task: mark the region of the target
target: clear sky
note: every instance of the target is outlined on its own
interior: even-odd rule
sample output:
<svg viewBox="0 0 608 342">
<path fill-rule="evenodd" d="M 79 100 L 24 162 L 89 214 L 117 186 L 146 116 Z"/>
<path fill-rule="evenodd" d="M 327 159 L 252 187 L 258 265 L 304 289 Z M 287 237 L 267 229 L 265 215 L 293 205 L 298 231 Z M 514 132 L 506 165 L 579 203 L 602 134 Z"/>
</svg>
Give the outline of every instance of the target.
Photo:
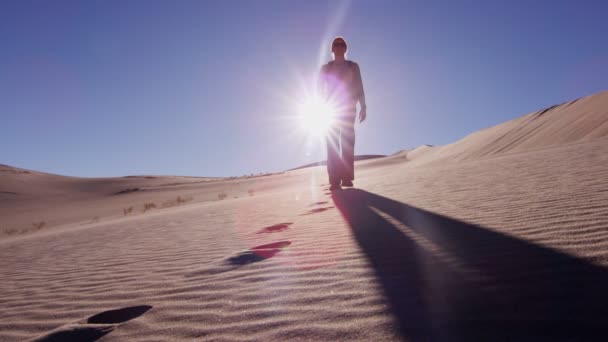
<svg viewBox="0 0 608 342">
<path fill-rule="evenodd" d="M 325 158 L 316 140 L 308 140 L 292 118 L 296 101 L 305 93 L 321 64 L 330 60 L 329 43 L 335 35 L 343 35 L 349 44 L 348 58 L 360 64 L 368 106 L 368 120 L 357 128 L 356 154 L 388 154 L 423 144 L 446 145 L 480 129 L 498 124 L 535 110 L 607 89 L 608 79 L 608 1 L 425 1 L 130 1 L 38 1 L 0 0 L 0 163 L 59 174 L 90 177 L 143 174 L 227 176 L 280 171 Z"/>
</svg>

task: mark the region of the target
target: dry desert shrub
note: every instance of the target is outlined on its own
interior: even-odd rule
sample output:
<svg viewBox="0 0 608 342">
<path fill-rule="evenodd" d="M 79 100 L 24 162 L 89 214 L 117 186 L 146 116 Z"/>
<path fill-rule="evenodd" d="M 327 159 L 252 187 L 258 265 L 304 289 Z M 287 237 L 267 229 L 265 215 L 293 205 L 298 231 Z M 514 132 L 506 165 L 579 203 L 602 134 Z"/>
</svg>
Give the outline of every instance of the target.
<svg viewBox="0 0 608 342">
<path fill-rule="evenodd" d="M 124 216 L 125 216 L 132 213 L 133 209 L 132 205 L 131 207 L 125 208 L 123 208 L 123 212 Z"/>
<path fill-rule="evenodd" d="M 37 222 L 33 222 L 32 225 L 33 228 L 27 228 L 27 227 L 19 229 L 13 227 L 9 228 L 5 227 L 1 227 L 0 231 L 5 235 L 9 235 L 22 234 L 28 233 L 28 232 L 42 229 L 46 224 L 45 221 L 40 220 L 42 221 Z"/>
<path fill-rule="evenodd" d="M 188 196 L 184 197 L 178 196 L 176 200 L 176 201 L 178 205 L 181 204 L 186 203 L 190 201 L 192 201 L 193 197 L 192 196 Z"/>
<path fill-rule="evenodd" d="M 3 234 L 8 235 L 13 235 L 17 233 L 18 233 L 18 229 L 14 228 L 3 228 L 2 230 Z"/>
<path fill-rule="evenodd" d="M 32 225 L 33 226 L 35 230 L 39 230 L 43 228 L 45 226 L 45 222 L 44 221 L 41 221 L 37 222 L 33 222 Z"/>
<path fill-rule="evenodd" d="M 147 202 L 145 203 L 144 204 L 144 212 L 146 212 L 146 211 L 151 209 L 156 208 L 156 204 L 152 202 Z"/>
<path fill-rule="evenodd" d="M 162 207 L 162 208 L 166 208 L 176 206 L 192 201 L 193 197 L 191 196 L 176 196 L 178 197 L 174 200 L 163 202 Z"/>
<path fill-rule="evenodd" d="M 218 195 L 218 199 L 220 200 L 224 200 L 223 199 L 227 198 L 228 195 L 227 194 L 222 192 L 223 193 L 219 193 Z"/>
</svg>

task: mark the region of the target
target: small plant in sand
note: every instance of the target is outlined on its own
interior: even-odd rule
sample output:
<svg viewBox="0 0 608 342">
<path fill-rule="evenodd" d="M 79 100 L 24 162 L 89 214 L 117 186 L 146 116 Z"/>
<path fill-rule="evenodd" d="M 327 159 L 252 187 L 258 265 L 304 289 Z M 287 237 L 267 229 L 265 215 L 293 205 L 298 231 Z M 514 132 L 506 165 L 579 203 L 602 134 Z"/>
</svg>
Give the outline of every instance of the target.
<svg viewBox="0 0 608 342">
<path fill-rule="evenodd" d="M 92 223 L 98 222 L 100 220 L 99 216 L 94 216 L 96 217 L 92 217 L 91 222 Z"/>
<path fill-rule="evenodd" d="M 174 200 L 168 201 L 162 203 L 162 208 L 166 208 L 176 206 L 181 205 L 188 202 L 192 201 L 193 197 L 191 196 L 176 196 L 178 197 Z"/>
<path fill-rule="evenodd" d="M 133 209 L 132 205 L 131 207 L 125 208 L 123 208 L 123 212 L 124 216 L 126 216 L 132 213 Z"/>
<path fill-rule="evenodd" d="M 44 221 L 41 221 L 37 222 L 33 222 L 32 225 L 33 226 L 35 230 L 39 230 L 43 228 L 45 226 L 45 222 Z"/>
<path fill-rule="evenodd" d="M 255 194 L 255 190 L 253 189 L 249 189 L 248 192 L 250 196 L 253 196 Z"/>
<path fill-rule="evenodd" d="M 223 193 L 218 194 L 218 198 L 219 200 L 223 200 L 223 199 L 227 198 L 228 195 L 227 194 L 222 192 Z"/>
<path fill-rule="evenodd" d="M 184 197 L 180 196 L 178 196 L 176 200 L 176 202 L 178 205 L 192 201 L 193 197 L 191 196 Z"/>
<path fill-rule="evenodd" d="M 144 203 L 144 212 L 146 212 L 146 211 L 151 209 L 156 208 L 156 204 L 152 202 L 146 202 L 148 203 Z"/>
<path fill-rule="evenodd" d="M 5 235 L 12 235 L 18 233 L 18 230 L 14 228 L 3 228 L 2 231 Z"/>
</svg>

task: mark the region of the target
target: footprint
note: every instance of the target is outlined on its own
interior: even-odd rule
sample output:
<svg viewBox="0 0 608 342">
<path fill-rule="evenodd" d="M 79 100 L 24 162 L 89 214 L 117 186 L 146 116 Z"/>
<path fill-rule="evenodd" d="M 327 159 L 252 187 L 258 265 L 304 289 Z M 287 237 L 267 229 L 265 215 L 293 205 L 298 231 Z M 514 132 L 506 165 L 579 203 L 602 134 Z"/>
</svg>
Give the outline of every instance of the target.
<svg viewBox="0 0 608 342">
<path fill-rule="evenodd" d="M 131 320 L 140 316 L 152 308 L 152 306 L 146 305 L 141 305 L 112 310 L 105 311 L 92 316 L 87 319 L 64 325 L 45 334 L 33 340 L 37 342 L 80 341 L 94 341 L 109 333 L 121 324 Z"/>
<path fill-rule="evenodd" d="M 115 326 L 113 325 L 108 325 L 90 326 L 75 324 L 69 324 L 60 327 L 44 335 L 34 339 L 30 342 L 46 342 L 91 341 L 95 341 L 114 330 Z"/>
<path fill-rule="evenodd" d="M 260 256 L 258 255 L 252 251 L 247 251 L 240 253 L 227 259 L 227 263 L 233 265 L 237 265 L 241 266 L 264 260 L 267 259 Z"/>
<path fill-rule="evenodd" d="M 264 228 L 258 231 L 257 234 L 265 233 L 269 233 L 280 232 L 285 230 L 288 229 L 288 226 L 294 224 L 291 222 L 287 222 L 289 223 L 283 223 L 277 224 L 270 226 Z"/>
<path fill-rule="evenodd" d="M 254 247 L 247 251 L 241 253 L 228 259 L 227 262 L 233 265 L 244 265 L 268 259 L 274 256 L 284 248 L 290 245 L 292 243 L 289 241 L 281 241 L 273 243 L 262 245 Z"/>
<path fill-rule="evenodd" d="M 142 305 L 140 306 L 135 306 L 112 310 L 102 312 L 93 316 L 89 317 L 86 322 L 90 324 L 118 324 L 123 323 L 138 317 L 142 315 L 152 308 L 152 306 L 146 305 Z"/>
<path fill-rule="evenodd" d="M 318 202 L 313 203 L 309 206 L 313 206 L 326 204 L 329 202 L 327 201 L 320 201 Z"/>
<path fill-rule="evenodd" d="M 268 259 L 274 256 L 284 248 L 290 245 L 291 241 L 281 241 L 273 243 L 257 246 L 237 254 L 226 259 L 221 263 L 216 263 L 215 265 L 211 265 L 203 269 L 195 271 L 185 275 L 186 278 L 205 276 L 211 276 L 233 270 L 246 265 Z"/>
<path fill-rule="evenodd" d="M 317 208 L 309 210 L 308 212 L 300 215 L 301 216 L 313 214 L 322 212 L 332 208 L 334 208 L 334 206 L 328 206 L 330 207 Z"/>
</svg>

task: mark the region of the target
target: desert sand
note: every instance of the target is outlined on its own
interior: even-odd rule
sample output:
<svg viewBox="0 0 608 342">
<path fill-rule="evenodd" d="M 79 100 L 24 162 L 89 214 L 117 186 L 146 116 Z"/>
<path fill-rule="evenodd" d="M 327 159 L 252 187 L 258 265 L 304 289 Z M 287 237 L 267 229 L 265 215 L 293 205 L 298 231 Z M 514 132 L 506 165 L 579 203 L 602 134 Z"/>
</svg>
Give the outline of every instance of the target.
<svg viewBox="0 0 608 342">
<path fill-rule="evenodd" d="M 608 91 L 540 110 L 477 132 L 446 146 L 422 146 L 381 158 L 357 162 L 355 188 L 328 193 L 325 169 L 321 166 L 256 177 L 216 178 L 145 176 L 114 178 L 80 178 L 55 175 L 3 165 L 0 172 L 0 341 L 38 340 L 165 341 L 400 340 L 606 340 L 608 312 Z"/>
</svg>

